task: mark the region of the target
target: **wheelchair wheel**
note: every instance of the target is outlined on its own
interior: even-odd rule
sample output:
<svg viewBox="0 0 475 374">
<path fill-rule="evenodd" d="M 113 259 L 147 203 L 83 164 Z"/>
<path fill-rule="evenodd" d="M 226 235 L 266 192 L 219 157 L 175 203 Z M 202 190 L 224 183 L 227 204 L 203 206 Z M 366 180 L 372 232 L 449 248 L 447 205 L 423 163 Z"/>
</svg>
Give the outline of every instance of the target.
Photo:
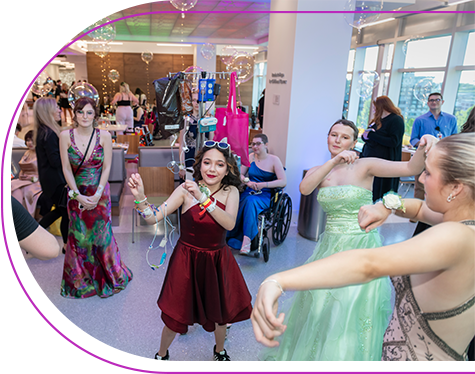
<svg viewBox="0 0 475 374">
<path fill-rule="evenodd" d="M 281 244 L 285 239 L 288 233 L 290 226 L 292 214 L 292 202 L 290 198 L 287 194 L 284 194 L 280 200 L 276 209 L 273 220 L 272 227 L 272 237 L 274 245 L 277 246 Z"/>
<path fill-rule="evenodd" d="M 268 237 L 267 236 L 263 238 L 262 249 L 263 256 L 264 260 L 264 262 L 268 262 L 270 253 L 270 241 Z"/>
</svg>

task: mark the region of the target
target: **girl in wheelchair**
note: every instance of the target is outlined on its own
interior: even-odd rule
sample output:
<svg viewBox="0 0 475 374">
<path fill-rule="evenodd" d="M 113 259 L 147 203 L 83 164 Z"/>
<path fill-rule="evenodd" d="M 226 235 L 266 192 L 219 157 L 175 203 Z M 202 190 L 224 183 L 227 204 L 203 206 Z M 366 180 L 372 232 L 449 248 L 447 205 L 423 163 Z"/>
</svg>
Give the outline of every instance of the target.
<svg viewBox="0 0 475 374">
<path fill-rule="evenodd" d="M 240 196 L 239 209 L 235 227 L 227 235 L 227 242 L 230 247 L 236 249 L 240 249 L 240 253 L 246 255 L 251 251 L 251 241 L 258 233 L 258 214 L 270 206 L 271 192 L 271 188 L 286 187 L 286 175 L 281 160 L 276 156 L 268 153 L 268 137 L 264 134 L 256 134 L 253 139 L 251 144 L 253 152 L 249 157 L 251 164 L 249 168 L 245 166 L 241 166 L 241 180 L 247 187 Z M 248 177 L 244 176 L 248 173 Z"/>
</svg>

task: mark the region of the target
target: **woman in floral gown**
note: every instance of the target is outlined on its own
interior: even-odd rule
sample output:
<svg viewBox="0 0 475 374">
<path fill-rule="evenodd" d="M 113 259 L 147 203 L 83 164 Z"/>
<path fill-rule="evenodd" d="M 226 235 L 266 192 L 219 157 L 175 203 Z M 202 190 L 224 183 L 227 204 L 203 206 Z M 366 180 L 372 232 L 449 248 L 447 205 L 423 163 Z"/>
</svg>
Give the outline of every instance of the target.
<svg viewBox="0 0 475 374">
<path fill-rule="evenodd" d="M 84 298 L 96 295 L 103 297 L 108 297 L 123 290 L 132 278 L 132 272 L 123 264 L 111 226 L 111 214 L 110 187 L 108 181 L 112 156 L 112 146 L 110 134 L 106 131 L 101 131 L 94 128 L 94 124 L 98 114 L 96 103 L 91 98 L 79 98 L 74 105 L 74 119 L 75 127 L 70 130 L 63 131 L 60 136 L 60 151 L 64 174 L 69 187 L 68 200 L 68 213 L 70 218 L 67 248 L 65 258 L 61 288 L 61 295 L 70 298 Z M 84 157 L 89 141 L 91 146 Z"/>
</svg>

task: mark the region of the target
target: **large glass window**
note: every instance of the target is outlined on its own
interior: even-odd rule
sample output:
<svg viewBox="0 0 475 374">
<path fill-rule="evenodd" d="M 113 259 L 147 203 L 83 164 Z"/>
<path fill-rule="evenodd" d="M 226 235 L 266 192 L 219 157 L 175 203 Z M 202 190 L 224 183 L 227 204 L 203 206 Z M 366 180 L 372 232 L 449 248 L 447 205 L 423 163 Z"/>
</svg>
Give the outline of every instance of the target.
<svg viewBox="0 0 475 374">
<path fill-rule="evenodd" d="M 457 119 L 457 123 L 459 130 L 467 120 L 469 113 L 471 109 L 475 104 L 475 71 L 462 71 L 458 88 L 456 100 L 454 110 L 454 114 Z"/>
<path fill-rule="evenodd" d="M 428 38 L 429 39 L 416 40 L 408 42 L 404 68 L 418 68 L 441 67 L 447 66 L 446 65 L 450 46 L 451 36 L 442 36 L 444 37 Z"/>
<path fill-rule="evenodd" d="M 355 58 L 355 50 L 354 49 L 350 50 L 349 55 L 347 67 L 346 84 L 345 91 L 345 95 L 342 114 L 342 118 L 347 118 L 348 116 L 349 99 L 351 87 Z"/>
<path fill-rule="evenodd" d="M 427 102 L 428 94 L 441 91 L 441 87 L 444 76 L 444 72 L 405 72 L 403 76 L 402 80 L 398 106 L 400 108 L 405 120 L 405 135 L 411 135 L 412 127 L 415 118 L 427 112 L 428 110 Z"/>
<path fill-rule="evenodd" d="M 473 33 L 470 33 L 468 38 L 466 51 L 463 64 L 464 66 L 469 65 L 475 65 L 475 52 L 474 54 L 475 48 L 475 32 L 471 32 Z"/>
</svg>

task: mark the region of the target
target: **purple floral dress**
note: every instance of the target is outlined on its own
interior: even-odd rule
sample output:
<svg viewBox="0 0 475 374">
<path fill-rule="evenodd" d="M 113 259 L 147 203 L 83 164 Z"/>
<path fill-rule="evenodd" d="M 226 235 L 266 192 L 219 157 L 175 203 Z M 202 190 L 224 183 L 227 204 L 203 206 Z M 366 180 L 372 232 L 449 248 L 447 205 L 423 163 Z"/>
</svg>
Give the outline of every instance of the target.
<svg viewBox="0 0 475 374">
<path fill-rule="evenodd" d="M 96 207 L 92 210 L 81 210 L 77 200 L 68 199 L 69 228 L 67 248 L 65 257 L 61 287 L 61 295 L 70 298 L 85 298 L 97 295 L 101 297 L 108 297 L 123 290 L 132 278 L 132 273 L 123 263 L 112 231 L 111 218 L 110 187 L 108 182 Z M 80 193 L 87 196 L 94 195 L 99 184 L 103 165 L 104 151 L 100 143 L 100 131 L 96 130 L 96 138 L 93 152 L 89 159 L 86 159 L 74 178 Z M 73 130 L 71 128 L 70 133 L 71 145 L 68 150 L 68 156 L 73 172 L 77 169 L 83 157 L 75 142 Z"/>
</svg>

